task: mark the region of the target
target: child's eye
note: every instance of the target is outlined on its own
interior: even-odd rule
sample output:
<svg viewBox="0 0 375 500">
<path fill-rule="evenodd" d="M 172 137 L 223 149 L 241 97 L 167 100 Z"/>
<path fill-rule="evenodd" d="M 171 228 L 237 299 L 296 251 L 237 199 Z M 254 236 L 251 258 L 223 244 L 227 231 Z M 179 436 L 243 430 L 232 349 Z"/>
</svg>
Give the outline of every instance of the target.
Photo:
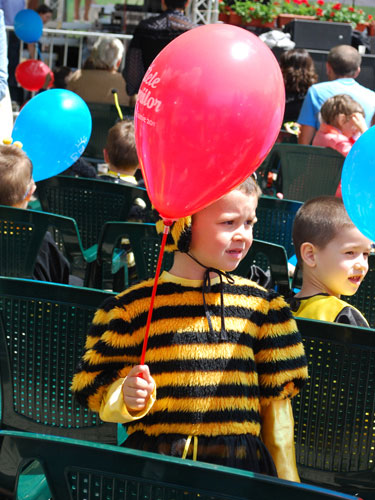
<svg viewBox="0 0 375 500">
<path fill-rule="evenodd" d="M 352 251 L 348 251 L 344 253 L 346 253 L 346 255 L 354 255 L 354 252 Z"/>
<path fill-rule="evenodd" d="M 234 221 L 232 220 L 227 220 L 229 221 L 224 221 L 221 223 L 228 225 L 233 225 Z"/>
<path fill-rule="evenodd" d="M 363 253 L 364 257 L 368 258 L 369 256 L 369 252 L 365 252 Z"/>
</svg>

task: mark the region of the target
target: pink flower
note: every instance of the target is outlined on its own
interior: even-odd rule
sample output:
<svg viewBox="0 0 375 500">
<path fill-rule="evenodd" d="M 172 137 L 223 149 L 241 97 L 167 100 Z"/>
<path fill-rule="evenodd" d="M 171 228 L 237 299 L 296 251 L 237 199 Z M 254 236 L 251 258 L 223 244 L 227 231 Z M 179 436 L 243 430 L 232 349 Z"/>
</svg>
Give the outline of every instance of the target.
<svg viewBox="0 0 375 500">
<path fill-rule="evenodd" d="M 316 11 L 316 15 L 321 17 L 322 15 L 323 17 L 323 10 L 320 8 L 319 7 Z"/>
<path fill-rule="evenodd" d="M 323 1 L 325 0 L 317 0 L 317 4 L 321 6 L 323 6 L 325 2 Z M 322 9 L 317 9 L 320 10 Z"/>
<path fill-rule="evenodd" d="M 340 4 L 342 3 L 337 3 L 331 7 L 335 10 L 341 10 L 342 5 Z"/>
</svg>

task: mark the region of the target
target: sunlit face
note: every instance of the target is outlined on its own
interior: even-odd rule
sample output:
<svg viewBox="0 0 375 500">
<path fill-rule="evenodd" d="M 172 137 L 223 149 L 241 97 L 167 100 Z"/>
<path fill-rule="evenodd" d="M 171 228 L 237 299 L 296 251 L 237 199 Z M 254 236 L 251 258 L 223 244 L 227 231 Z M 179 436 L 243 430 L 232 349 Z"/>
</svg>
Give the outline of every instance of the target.
<svg viewBox="0 0 375 500">
<path fill-rule="evenodd" d="M 316 264 L 315 273 L 315 278 L 319 280 L 326 293 L 339 297 L 341 295 L 353 295 L 358 289 L 368 270 L 368 257 L 371 246 L 370 240 L 364 236 L 354 227 L 344 227 L 335 238 L 328 243 L 323 249 L 315 248 L 315 260 Z"/>
<path fill-rule="evenodd" d="M 256 195 L 248 195 L 241 191 L 234 190 L 193 216 L 192 231 L 192 237 L 189 252 L 205 266 L 212 267 L 225 271 L 230 271 L 234 270 L 247 253 L 253 241 L 253 226 L 256 221 L 256 211 L 258 200 Z"/>
</svg>

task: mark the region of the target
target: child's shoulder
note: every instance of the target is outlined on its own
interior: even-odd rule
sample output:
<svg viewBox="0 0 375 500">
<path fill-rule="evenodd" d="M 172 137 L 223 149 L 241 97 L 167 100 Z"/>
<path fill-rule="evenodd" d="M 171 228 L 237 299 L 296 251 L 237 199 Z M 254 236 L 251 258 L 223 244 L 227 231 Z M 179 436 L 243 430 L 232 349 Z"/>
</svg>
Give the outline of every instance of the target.
<svg viewBox="0 0 375 500">
<path fill-rule="evenodd" d="M 267 289 L 255 282 L 249 279 L 232 274 L 230 275 L 233 279 L 231 294 L 234 291 L 239 294 L 255 297 L 266 300 L 270 302 L 276 300 L 284 301 L 283 297 L 274 290 L 272 289 Z"/>
</svg>

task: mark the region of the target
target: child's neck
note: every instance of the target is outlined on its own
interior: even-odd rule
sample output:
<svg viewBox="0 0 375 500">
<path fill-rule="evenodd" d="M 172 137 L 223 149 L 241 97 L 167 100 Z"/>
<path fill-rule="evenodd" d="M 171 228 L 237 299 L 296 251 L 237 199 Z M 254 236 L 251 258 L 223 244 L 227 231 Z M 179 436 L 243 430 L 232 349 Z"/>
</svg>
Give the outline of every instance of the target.
<svg viewBox="0 0 375 500">
<path fill-rule="evenodd" d="M 179 252 L 175 252 L 174 257 L 174 262 L 172 267 L 169 271 L 169 273 L 175 276 L 186 279 L 195 280 L 203 280 L 206 269 L 200 265 L 192 259 L 185 253 Z M 210 273 L 210 278 L 212 279 L 218 275 L 215 273 Z"/>
<path fill-rule="evenodd" d="M 296 295 L 296 297 L 309 297 L 320 294 L 326 294 L 334 296 L 340 299 L 340 295 L 335 293 L 322 283 L 314 277 L 304 277 L 302 286 L 300 291 Z"/>
</svg>

